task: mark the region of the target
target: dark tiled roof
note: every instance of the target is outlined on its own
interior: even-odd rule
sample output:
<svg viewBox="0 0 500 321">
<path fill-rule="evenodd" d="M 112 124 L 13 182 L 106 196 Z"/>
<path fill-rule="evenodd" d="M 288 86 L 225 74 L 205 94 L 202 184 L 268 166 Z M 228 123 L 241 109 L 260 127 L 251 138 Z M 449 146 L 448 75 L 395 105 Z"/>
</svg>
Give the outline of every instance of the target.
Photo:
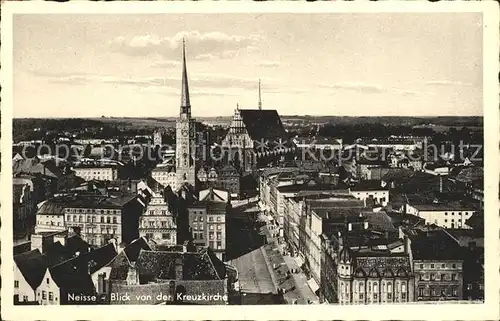
<svg viewBox="0 0 500 321">
<path fill-rule="evenodd" d="M 371 276 L 379 276 L 377 275 L 390 276 L 394 275 L 397 276 L 404 277 L 411 274 L 410 258 L 406 255 L 399 254 L 391 254 L 381 253 L 379 254 L 372 252 L 365 253 L 352 251 L 352 255 L 356 257 L 356 265 L 358 269 L 363 271 L 364 275 Z"/>
<path fill-rule="evenodd" d="M 79 236 L 75 234 L 75 236 L 68 237 L 66 240 L 66 246 L 65 244 L 66 249 L 72 253 L 80 252 L 81 253 L 85 253 L 89 251 L 90 245 Z"/>
<path fill-rule="evenodd" d="M 459 260 L 463 259 L 463 251 L 458 242 L 454 239 L 444 230 L 433 230 L 435 231 L 421 232 L 412 238 L 411 246 L 414 260 Z"/>
<path fill-rule="evenodd" d="M 136 262 L 139 256 L 140 251 L 143 250 L 151 251 L 152 250 L 148 243 L 146 239 L 142 237 L 139 238 L 133 241 L 127 246 L 123 249 L 127 257 L 130 262 Z"/>
<path fill-rule="evenodd" d="M 195 300 L 188 302 L 158 300 L 159 294 L 162 293 L 165 297 L 172 292 L 178 291 L 187 295 L 191 295 L 193 298 L 203 294 L 220 294 L 221 296 L 225 294 L 225 280 L 206 280 L 202 281 L 188 280 L 175 280 L 173 286 L 175 287 L 171 290 L 170 282 L 151 284 L 131 285 L 117 284 L 113 284 L 112 291 L 119 294 L 128 293 L 131 299 L 130 301 L 111 301 L 111 304 L 119 304 L 136 305 L 145 304 L 149 305 L 162 304 L 186 304 L 203 305 L 226 304 L 221 300 L 216 300 L 210 299 L 207 295 L 207 300 Z M 137 299 L 144 295 L 151 297 L 151 301 L 146 301 Z M 174 298 L 177 296 L 173 295 L 171 296 Z"/>
<path fill-rule="evenodd" d="M 17 266 L 24 277 L 34 291 L 40 284 L 44 276 L 47 267 L 45 258 L 38 249 L 26 252 L 14 256 L 14 261 Z"/>
<path fill-rule="evenodd" d="M 363 212 L 363 215 L 371 228 L 381 231 L 395 231 L 396 229 L 393 224 L 391 219 L 387 214 L 387 213 L 383 211 L 378 211 L 380 212 Z"/>
<path fill-rule="evenodd" d="M 469 226 L 473 228 L 474 230 L 481 231 L 484 229 L 484 212 L 478 213 L 480 212 L 476 212 L 468 219 L 467 219 L 465 223 Z"/>
<path fill-rule="evenodd" d="M 128 273 L 131 264 L 124 251 L 121 251 L 108 265 L 110 268 L 111 266 L 110 279 L 115 280 L 126 280 Z"/>
<path fill-rule="evenodd" d="M 225 275 L 225 266 L 224 269 L 224 274 L 220 275 L 212 258 L 210 254 L 206 251 L 199 252 L 195 253 L 191 252 L 173 252 L 151 251 L 141 251 L 136 265 L 139 272 L 139 276 L 141 283 L 147 282 L 156 279 L 170 280 L 177 279 L 176 274 L 176 264 L 182 265 L 182 280 L 214 280 L 223 279 Z"/>
<path fill-rule="evenodd" d="M 62 174 L 61 170 L 57 167 L 53 161 L 46 161 L 42 163 L 39 159 L 35 157 L 36 158 L 23 159 L 13 162 L 13 174 L 23 173 L 28 174 L 39 174 L 55 178 L 59 178 Z"/>
<path fill-rule="evenodd" d="M 64 215 L 64 211 L 65 209 L 64 204 L 63 204 L 59 202 L 55 202 L 49 199 L 49 200 L 44 201 L 39 208 L 37 212 L 37 215 L 44 215 L 48 214 L 49 215 Z"/>
<path fill-rule="evenodd" d="M 89 271 L 91 274 L 97 271 L 111 262 L 118 254 L 115 247 L 112 243 L 106 245 L 96 249 L 84 254 L 80 254 L 80 255 L 68 261 L 63 263 L 71 266 L 75 268 Z"/>
<path fill-rule="evenodd" d="M 377 180 L 365 180 L 359 182 L 354 186 L 352 188 L 353 191 L 378 190 L 388 190 L 388 187 L 382 187 L 381 185 L 381 181 Z"/>
<path fill-rule="evenodd" d="M 94 290 L 94 286 L 90 275 L 87 269 L 81 268 L 71 264 L 67 264 L 63 263 L 50 268 L 50 273 L 54 281 L 58 286 L 60 288 L 71 293 L 92 293 Z"/>
<path fill-rule="evenodd" d="M 244 110 L 245 109 L 239 111 L 244 124 L 252 140 L 271 139 L 283 138 L 283 139 L 287 138 L 287 135 L 277 111 L 275 110 Z"/>
</svg>

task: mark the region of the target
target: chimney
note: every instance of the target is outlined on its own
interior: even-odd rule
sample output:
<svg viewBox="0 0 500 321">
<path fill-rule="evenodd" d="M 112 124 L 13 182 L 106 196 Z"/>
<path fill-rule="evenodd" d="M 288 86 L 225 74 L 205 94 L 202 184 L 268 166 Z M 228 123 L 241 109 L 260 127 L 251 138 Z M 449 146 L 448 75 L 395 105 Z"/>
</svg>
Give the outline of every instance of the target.
<svg viewBox="0 0 500 321">
<path fill-rule="evenodd" d="M 411 241 L 408 237 L 408 236 L 405 235 L 403 241 L 404 239 L 404 253 L 406 254 L 410 254 L 410 251 Z"/>
<path fill-rule="evenodd" d="M 129 266 L 128 272 L 127 275 L 127 285 L 136 285 L 139 283 L 138 280 L 137 271 L 135 267 L 135 263 L 131 263 Z"/>
<path fill-rule="evenodd" d="M 105 283 L 106 273 L 99 273 L 98 276 L 97 289 L 97 293 L 99 294 L 103 294 L 106 292 L 105 287 Z"/>
<path fill-rule="evenodd" d="M 175 259 L 175 266 L 176 280 L 183 280 L 183 255 L 181 255 Z"/>
</svg>

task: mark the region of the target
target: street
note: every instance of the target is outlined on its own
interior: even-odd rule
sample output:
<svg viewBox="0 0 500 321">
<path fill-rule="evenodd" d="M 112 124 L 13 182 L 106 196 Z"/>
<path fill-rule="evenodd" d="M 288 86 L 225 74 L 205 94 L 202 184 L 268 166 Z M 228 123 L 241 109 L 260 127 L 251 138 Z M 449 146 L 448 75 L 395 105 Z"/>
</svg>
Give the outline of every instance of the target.
<svg viewBox="0 0 500 321">
<path fill-rule="evenodd" d="M 276 304 L 282 302 L 281 296 L 277 295 L 275 286 L 264 255 L 262 248 L 265 238 L 261 231 L 262 227 L 254 218 L 257 217 L 258 209 L 255 202 L 248 202 L 246 201 L 233 203 L 233 209 L 231 218 L 228 222 L 228 258 L 233 266 L 238 270 L 241 295 L 239 304 Z"/>
</svg>

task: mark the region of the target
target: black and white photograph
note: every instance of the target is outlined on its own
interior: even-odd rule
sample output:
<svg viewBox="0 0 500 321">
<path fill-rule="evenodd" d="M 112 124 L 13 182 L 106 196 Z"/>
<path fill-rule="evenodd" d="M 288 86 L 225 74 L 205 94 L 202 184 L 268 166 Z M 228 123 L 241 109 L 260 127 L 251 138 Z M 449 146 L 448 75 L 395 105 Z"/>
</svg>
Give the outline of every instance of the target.
<svg viewBox="0 0 500 321">
<path fill-rule="evenodd" d="M 498 25 L 486 25 L 486 9 L 495 7 L 485 5 L 456 10 L 358 11 L 277 11 L 143 12 L 17 12 L 2 13 L 2 38 L 8 26 L 12 45 L 2 46 L 3 67 L 2 102 L 2 197 L 2 268 L 3 302 L 22 312 L 23 306 L 118 306 L 131 305 L 274 306 L 333 307 L 350 309 L 376 305 L 380 308 L 433 306 L 450 308 L 450 318 L 464 309 L 487 312 L 497 292 L 498 270 L 498 151 L 498 83 L 486 98 L 487 81 L 498 81 L 498 72 L 487 78 L 487 57 L 498 59 L 498 45 L 487 55 L 487 34 L 497 35 L 491 45 L 498 44 Z M 410 316 L 385 316 L 398 319 Z"/>
</svg>

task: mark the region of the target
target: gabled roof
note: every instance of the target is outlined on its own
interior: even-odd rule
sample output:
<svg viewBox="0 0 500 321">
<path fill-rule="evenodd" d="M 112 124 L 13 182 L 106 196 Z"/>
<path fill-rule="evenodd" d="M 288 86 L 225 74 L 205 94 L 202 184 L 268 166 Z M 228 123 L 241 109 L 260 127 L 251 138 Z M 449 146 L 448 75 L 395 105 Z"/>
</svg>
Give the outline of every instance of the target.
<svg viewBox="0 0 500 321">
<path fill-rule="evenodd" d="M 225 278 L 225 266 L 218 263 L 219 260 L 214 256 L 209 254 L 207 250 L 196 252 L 175 252 L 153 251 L 147 251 L 141 250 L 136 265 L 141 283 L 155 279 L 172 280 L 177 279 L 176 272 L 176 265 L 182 265 L 182 280 L 219 280 Z"/>
<path fill-rule="evenodd" d="M 87 269 L 79 267 L 74 265 L 68 264 L 63 263 L 49 268 L 50 274 L 52 278 L 59 288 L 64 290 L 70 293 L 87 293 L 89 294 L 94 292 L 94 287 L 93 282 L 89 273 Z"/>
<path fill-rule="evenodd" d="M 131 264 L 124 251 L 121 251 L 107 266 L 111 267 L 110 278 L 110 279 L 115 280 L 126 280 L 128 273 L 129 269 L 131 266 Z"/>
<path fill-rule="evenodd" d="M 144 237 L 140 237 L 137 239 L 132 241 L 129 245 L 125 247 L 123 251 L 126 255 L 129 261 L 132 262 L 136 262 L 139 256 L 140 251 L 143 250 L 151 251 L 152 250 L 147 241 Z"/>
<path fill-rule="evenodd" d="M 25 252 L 14 256 L 14 261 L 20 271 L 30 286 L 34 291 L 38 287 L 43 279 L 45 272 L 47 268 L 46 261 L 44 257 L 38 249 L 36 249 L 31 251 Z"/>
<path fill-rule="evenodd" d="M 106 245 L 76 257 L 61 264 L 70 266 L 74 269 L 80 269 L 88 271 L 91 274 L 97 271 L 112 261 L 118 254 L 115 245 L 111 243 L 106 244 Z"/>
<path fill-rule="evenodd" d="M 412 238 L 411 246 L 414 260 L 462 260 L 464 257 L 464 252 L 457 241 L 449 234 L 443 230 L 430 231 L 422 232 Z"/>
<path fill-rule="evenodd" d="M 275 110 L 249 110 L 241 109 L 239 111 L 243 122 L 251 139 L 255 141 L 259 141 L 262 139 L 277 139 L 281 138 L 283 139 L 287 138 L 287 135 L 277 111 Z"/>
</svg>

